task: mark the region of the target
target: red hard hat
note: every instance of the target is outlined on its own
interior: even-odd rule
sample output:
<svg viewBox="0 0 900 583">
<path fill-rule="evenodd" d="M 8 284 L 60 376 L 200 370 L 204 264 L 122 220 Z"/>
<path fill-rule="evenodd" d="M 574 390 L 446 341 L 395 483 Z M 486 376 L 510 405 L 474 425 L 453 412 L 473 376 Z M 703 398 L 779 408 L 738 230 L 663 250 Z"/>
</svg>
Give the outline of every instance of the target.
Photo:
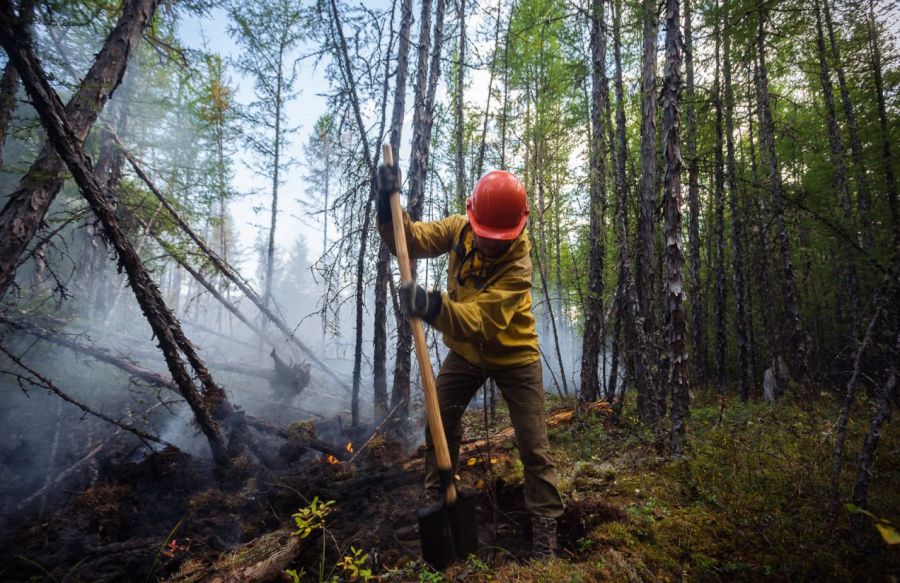
<svg viewBox="0 0 900 583">
<path fill-rule="evenodd" d="M 469 220 L 475 234 L 485 238 L 497 240 L 513 240 L 523 231 L 529 212 L 525 188 L 514 174 L 501 170 L 494 170 L 483 175 L 476 184 L 472 195 L 467 199 L 466 208 Z"/>
</svg>

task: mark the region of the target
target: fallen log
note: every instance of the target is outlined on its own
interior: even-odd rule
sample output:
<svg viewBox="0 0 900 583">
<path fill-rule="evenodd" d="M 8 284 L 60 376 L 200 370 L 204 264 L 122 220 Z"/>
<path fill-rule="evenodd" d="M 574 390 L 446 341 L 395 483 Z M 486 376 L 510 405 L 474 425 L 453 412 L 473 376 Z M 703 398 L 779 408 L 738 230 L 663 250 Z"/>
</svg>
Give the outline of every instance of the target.
<svg viewBox="0 0 900 583">
<path fill-rule="evenodd" d="M 125 359 L 116 356 L 107 348 L 95 346 L 56 331 L 50 330 L 23 319 L 13 319 L 0 311 L 0 323 L 5 324 L 41 339 L 67 348 L 118 368 L 135 378 L 154 386 L 167 389 L 181 395 L 178 385 L 169 378 Z M 283 439 L 298 442 L 302 437 L 292 433 L 286 428 L 267 420 L 245 414 L 244 419 L 254 429 L 274 435 Z M 336 459 L 345 460 L 347 452 L 339 447 L 317 439 L 310 439 L 299 444 L 324 453 L 333 455 Z M 321 415 L 310 411 L 302 410 L 303 412 L 321 417 Z"/>
<path fill-rule="evenodd" d="M 256 539 L 226 554 L 213 565 L 205 566 L 192 561 L 187 561 L 179 572 L 164 581 L 168 583 L 184 583 L 198 581 L 209 583 L 253 583 L 280 580 L 284 578 L 283 571 L 296 556 L 304 543 L 310 540 L 294 536 L 292 528 L 283 528 Z"/>
<path fill-rule="evenodd" d="M 573 409 L 559 409 L 550 413 L 546 420 L 547 430 L 571 424 L 577 415 L 613 415 L 613 409 L 607 401 L 596 401 L 582 406 L 580 413 Z M 489 441 L 494 445 L 513 439 L 515 435 L 514 428 L 508 427 L 486 438 L 465 442 L 461 445 L 459 455 L 461 456 L 477 452 L 486 448 Z M 424 458 L 418 457 L 405 463 L 403 467 L 407 472 L 424 468 Z"/>
</svg>

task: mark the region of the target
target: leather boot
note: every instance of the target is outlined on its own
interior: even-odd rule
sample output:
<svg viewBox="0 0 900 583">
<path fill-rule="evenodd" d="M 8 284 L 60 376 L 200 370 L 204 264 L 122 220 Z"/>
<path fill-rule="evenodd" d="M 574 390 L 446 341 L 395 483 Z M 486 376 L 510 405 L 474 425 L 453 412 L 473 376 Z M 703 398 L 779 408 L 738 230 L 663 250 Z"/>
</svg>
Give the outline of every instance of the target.
<svg viewBox="0 0 900 583">
<path fill-rule="evenodd" d="M 532 516 L 531 521 L 532 526 L 533 558 L 535 561 L 544 562 L 551 560 L 556 556 L 557 546 L 557 520 L 554 518 L 538 516 Z"/>
</svg>

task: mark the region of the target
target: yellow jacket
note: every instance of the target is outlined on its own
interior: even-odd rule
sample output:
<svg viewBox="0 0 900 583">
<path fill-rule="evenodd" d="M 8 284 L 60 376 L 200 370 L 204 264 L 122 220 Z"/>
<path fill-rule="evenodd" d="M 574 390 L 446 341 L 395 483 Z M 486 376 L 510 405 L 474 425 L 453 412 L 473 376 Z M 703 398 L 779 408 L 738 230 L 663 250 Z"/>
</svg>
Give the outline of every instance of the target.
<svg viewBox="0 0 900 583">
<path fill-rule="evenodd" d="M 442 332 L 445 344 L 474 366 L 483 367 L 487 370 L 532 364 L 540 358 L 531 294 L 532 282 L 531 244 L 524 230 L 505 253 L 498 258 L 486 259 L 473 249 L 474 234 L 465 215 L 454 215 L 435 222 L 412 222 L 404 211 L 403 219 L 410 259 L 434 257 L 450 253 L 448 271 L 448 290 L 442 293 L 442 309 L 431 325 Z M 394 256 L 396 251 L 392 224 L 378 225 L 381 236 Z"/>
</svg>

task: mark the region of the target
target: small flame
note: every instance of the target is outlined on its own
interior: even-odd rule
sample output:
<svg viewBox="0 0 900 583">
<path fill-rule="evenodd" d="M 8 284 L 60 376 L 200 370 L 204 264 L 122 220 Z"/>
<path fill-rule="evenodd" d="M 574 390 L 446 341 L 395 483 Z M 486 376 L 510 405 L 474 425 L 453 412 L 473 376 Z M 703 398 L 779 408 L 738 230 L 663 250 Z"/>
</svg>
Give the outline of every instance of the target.
<svg viewBox="0 0 900 583">
<path fill-rule="evenodd" d="M 346 446 L 346 450 L 351 453 L 353 453 L 353 447 L 352 442 L 348 442 Z"/>
<path fill-rule="evenodd" d="M 326 454 L 325 459 L 325 461 L 329 464 L 333 465 L 340 464 L 340 461 L 332 455 L 330 454 Z"/>
</svg>

